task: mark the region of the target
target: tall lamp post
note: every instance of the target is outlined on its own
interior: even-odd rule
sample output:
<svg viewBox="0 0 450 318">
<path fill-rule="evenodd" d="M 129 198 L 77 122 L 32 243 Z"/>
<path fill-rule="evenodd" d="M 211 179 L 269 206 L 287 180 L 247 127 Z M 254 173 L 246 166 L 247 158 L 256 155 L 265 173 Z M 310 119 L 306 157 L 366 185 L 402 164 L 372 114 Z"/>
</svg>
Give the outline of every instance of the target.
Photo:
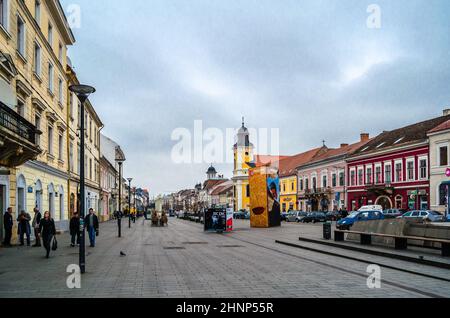
<svg viewBox="0 0 450 318">
<path fill-rule="evenodd" d="M 85 168 L 85 122 L 84 123 L 85 114 L 84 116 L 85 111 L 84 104 L 88 98 L 92 94 L 96 92 L 95 88 L 87 85 L 71 85 L 69 88 L 70 91 L 75 94 L 81 103 L 80 112 L 81 123 L 80 124 L 80 233 L 79 262 L 80 271 L 83 275 L 85 272 L 85 228 L 84 224 L 85 210 Z"/>
<path fill-rule="evenodd" d="M 126 160 L 124 155 L 120 147 L 116 147 L 115 156 L 115 161 L 118 163 L 119 167 L 119 210 L 117 214 L 118 230 L 118 236 L 120 239 L 121 235 L 121 229 L 122 209 L 122 183 L 123 185 L 122 178 L 122 166 L 124 161 Z"/>
<path fill-rule="evenodd" d="M 129 228 L 131 228 L 131 183 L 133 179 L 134 178 L 128 178 L 129 186 L 128 201 L 129 213 L 128 217 L 129 221 Z"/>
</svg>

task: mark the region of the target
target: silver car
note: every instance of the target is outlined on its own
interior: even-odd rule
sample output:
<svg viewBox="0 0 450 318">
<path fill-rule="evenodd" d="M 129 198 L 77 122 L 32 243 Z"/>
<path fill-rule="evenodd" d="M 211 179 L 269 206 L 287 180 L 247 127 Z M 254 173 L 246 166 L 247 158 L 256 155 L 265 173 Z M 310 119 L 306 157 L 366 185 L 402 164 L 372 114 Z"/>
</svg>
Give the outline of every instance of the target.
<svg viewBox="0 0 450 318">
<path fill-rule="evenodd" d="M 402 216 L 399 218 L 415 219 L 419 219 L 428 220 L 432 222 L 443 222 L 445 221 L 445 217 L 437 211 L 428 210 L 426 211 L 410 211 L 406 213 Z"/>
</svg>

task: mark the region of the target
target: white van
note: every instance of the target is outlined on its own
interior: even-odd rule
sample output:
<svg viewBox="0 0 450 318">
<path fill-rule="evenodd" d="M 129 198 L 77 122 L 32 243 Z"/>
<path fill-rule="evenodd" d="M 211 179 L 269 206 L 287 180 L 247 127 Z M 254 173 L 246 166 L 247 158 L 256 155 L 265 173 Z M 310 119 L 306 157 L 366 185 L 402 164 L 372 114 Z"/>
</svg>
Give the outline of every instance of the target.
<svg viewBox="0 0 450 318">
<path fill-rule="evenodd" d="M 378 211 L 383 212 L 383 207 L 380 205 L 368 205 L 366 206 L 362 206 L 358 211 L 358 212 L 369 211 Z"/>
</svg>

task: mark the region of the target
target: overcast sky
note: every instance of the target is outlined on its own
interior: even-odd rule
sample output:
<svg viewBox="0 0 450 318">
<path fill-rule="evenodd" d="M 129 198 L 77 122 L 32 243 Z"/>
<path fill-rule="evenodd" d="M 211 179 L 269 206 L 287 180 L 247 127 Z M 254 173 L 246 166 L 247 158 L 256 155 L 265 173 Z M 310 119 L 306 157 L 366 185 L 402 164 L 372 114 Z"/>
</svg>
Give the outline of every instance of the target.
<svg viewBox="0 0 450 318">
<path fill-rule="evenodd" d="M 446 106 L 450 107 L 450 1 L 425 0 L 421 1 L 305 0 L 159 0 L 61 0 L 64 9 L 75 3 L 81 6 L 81 28 L 74 30 L 77 43 L 68 51 L 81 82 L 95 85 L 97 93 L 90 99 L 105 124 L 103 133 L 118 142 L 126 152 L 125 176 L 134 177 L 137 184 L 150 189 L 152 195 L 191 187 L 204 179 L 209 164 L 175 164 L 171 158 L 171 150 L 177 142 L 170 140 L 175 128 L 193 129 L 195 120 L 202 120 L 204 127 L 239 128 L 243 115 L 249 128 L 280 128 L 280 152 L 289 156 L 321 145 L 324 139 L 329 147 L 357 141 L 362 131 L 372 135 L 422 120 L 438 116 Z M 367 28 L 367 7 L 374 2 L 381 8 L 381 29 Z M 214 164 L 220 173 L 231 178 L 232 164 Z"/>
</svg>

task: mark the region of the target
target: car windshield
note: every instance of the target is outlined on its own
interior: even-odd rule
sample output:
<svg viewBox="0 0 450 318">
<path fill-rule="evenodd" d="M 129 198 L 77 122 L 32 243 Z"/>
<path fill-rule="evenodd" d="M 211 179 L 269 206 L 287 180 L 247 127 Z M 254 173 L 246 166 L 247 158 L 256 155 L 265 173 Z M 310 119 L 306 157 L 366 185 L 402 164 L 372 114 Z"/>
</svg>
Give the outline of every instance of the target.
<svg viewBox="0 0 450 318">
<path fill-rule="evenodd" d="M 353 212 L 347 217 L 352 218 L 354 218 L 358 216 L 360 213 L 361 212 Z"/>
</svg>

